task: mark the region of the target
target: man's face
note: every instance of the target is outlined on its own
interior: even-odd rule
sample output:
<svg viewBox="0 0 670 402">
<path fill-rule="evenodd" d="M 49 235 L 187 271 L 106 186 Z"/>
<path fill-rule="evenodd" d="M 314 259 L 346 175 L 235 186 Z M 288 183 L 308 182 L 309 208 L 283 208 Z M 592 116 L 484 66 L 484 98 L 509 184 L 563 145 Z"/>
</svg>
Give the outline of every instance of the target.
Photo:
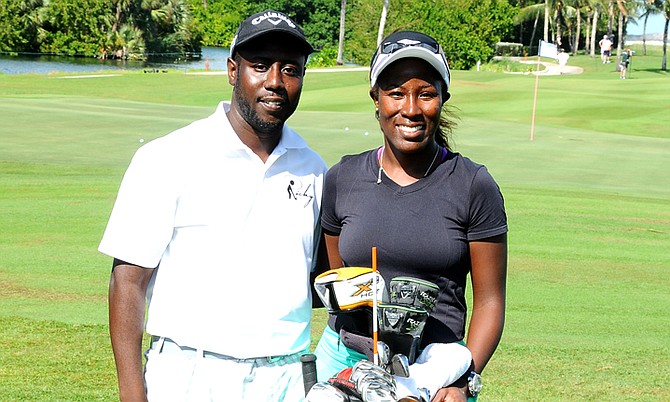
<svg viewBox="0 0 670 402">
<path fill-rule="evenodd" d="M 233 101 L 233 108 L 237 108 L 240 115 L 255 132 L 261 134 L 276 134 L 281 131 L 284 123 L 294 112 L 298 105 L 305 71 L 304 66 L 307 57 L 294 46 L 287 46 L 288 41 L 266 36 L 247 44 L 238 51 L 234 61 L 228 63 L 229 81 L 234 86 Z"/>
</svg>

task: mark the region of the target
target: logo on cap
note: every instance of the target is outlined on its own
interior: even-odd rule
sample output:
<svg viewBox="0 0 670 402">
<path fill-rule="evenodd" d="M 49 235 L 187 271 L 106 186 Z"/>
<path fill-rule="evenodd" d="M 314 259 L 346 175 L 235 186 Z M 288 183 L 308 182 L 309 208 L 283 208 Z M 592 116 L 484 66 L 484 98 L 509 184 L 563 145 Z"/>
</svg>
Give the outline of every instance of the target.
<svg viewBox="0 0 670 402">
<path fill-rule="evenodd" d="M 283 21 L 287 23 L 288 26 L 292 28 L 296 28 L 296 25 L 288 18 L 282 14 L 271 12 L 269 12 L 253 19 L 252 22 L 253 25 L 257 25 L 261 23 L 266 20 L 276 26 Z"/>
<path fill-rule="evenodd" d="M 422 43 L 421 41 L 409 39 L 402 39 L 397 41 L 397 43 L 399 43 L 403 44 L 407 46 L 414 46 L 419 44 Z"/>
</svg>

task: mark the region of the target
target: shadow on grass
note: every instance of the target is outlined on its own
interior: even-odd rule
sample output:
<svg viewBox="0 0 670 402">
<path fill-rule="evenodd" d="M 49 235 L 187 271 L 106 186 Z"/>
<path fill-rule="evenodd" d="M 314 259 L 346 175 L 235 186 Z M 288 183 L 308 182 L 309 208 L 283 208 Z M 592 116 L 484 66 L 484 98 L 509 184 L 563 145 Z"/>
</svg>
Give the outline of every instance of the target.
<svg viewBox="0 0 670 402">
<path fill-rule="evenodd" d="M 670 74 L 668 70 L 662 70 L 659 68 L 635 68 L 631 71 L 636 72 L 640 72 L 655 73 L 659 75 L 668 75 Z"/>
</svg>

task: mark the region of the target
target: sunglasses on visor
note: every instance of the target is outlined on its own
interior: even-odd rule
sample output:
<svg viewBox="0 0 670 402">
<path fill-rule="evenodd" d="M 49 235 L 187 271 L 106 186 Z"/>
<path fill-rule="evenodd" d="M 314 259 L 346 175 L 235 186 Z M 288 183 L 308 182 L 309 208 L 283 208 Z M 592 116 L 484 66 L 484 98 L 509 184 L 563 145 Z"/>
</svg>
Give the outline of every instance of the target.
<svg viewBox="0 0 670 402">
<path fill-rule="evenodd" d="M 439 44 L 435 43 L 436 42 L 430 43 L 422 42 L 411 40 L 412 41 L 400 42 L 399 41 L 393 42 L 387 42 L 382 44 L 380 53 L 385 54 L 391 54 L 401 49 L 408 47 L 419 47 L 427 49 L 433 53 L 438 54 L 441 52 L 441 48 Z"/>
</svg>

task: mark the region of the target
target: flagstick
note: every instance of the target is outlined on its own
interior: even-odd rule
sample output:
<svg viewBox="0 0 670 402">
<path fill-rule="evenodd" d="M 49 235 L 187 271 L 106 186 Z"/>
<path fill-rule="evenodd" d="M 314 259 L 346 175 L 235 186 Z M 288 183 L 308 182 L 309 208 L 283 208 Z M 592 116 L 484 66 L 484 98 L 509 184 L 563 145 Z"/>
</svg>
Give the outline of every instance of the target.
<svg viewBox="0 0 670 402">
<path fill-rule="evenodd" d="M 374 286 L 373 289 L 373 318 L 372 316 L 373 324 L 373 362 L 375 365 L 379 365 L 378 346 L 377 347 L 378 340 L 378 317 L 377 296 L 378 292 L 377 279 L 377 248 L 372 246 L 372 265 Z"/>
<path fill-rule="evenodd" d="M 533 117 L 530 123 L 530 139 L 532 142 L 535 135 L 535 110 L 537 107 L 537 86 L 539 82 L 540 78 L 540 56 L 538 53 L 537 58 L 537 70 L 535 73 L 535 93 L 533 96 Z"/>
<path fill-rule="evenodd" d="M 534 140 L 535 117 L 536 111 L 537 98 L 538 90 L 539 77 L 540 65 L 540 56 L 538 53 L 537 62 L 537 69 L 535 77 L 536 77 L 535 82 L 534 96 L 532 112 L 532 117 L 530 137 L 530 141 Z"/>
</svg>

